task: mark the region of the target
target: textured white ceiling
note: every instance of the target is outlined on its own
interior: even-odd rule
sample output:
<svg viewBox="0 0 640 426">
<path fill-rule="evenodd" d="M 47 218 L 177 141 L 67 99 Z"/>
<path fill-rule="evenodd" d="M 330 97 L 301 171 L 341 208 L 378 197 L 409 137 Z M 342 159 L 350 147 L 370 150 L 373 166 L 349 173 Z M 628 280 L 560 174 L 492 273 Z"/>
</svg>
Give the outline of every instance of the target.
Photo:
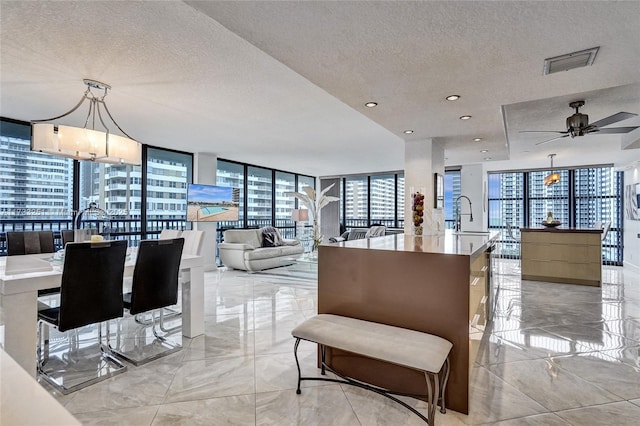
<svg viewBox="0 0 640 426">
<path fill-rule="evenodd" d="M 492 157 L 486 168 L 545 167 L 547 153 L 562 148 L 572 164 L 619 162 L 640 157 L 639 150 L 620 150 L 620 136 L 589 136 L 584 143 L 534 147 L 538 140 L 517 132 L 526 129 L 562 129 L 570 100 L 588 98 L 584 110 L 593 121 L 620 111 L 640 113 L 640 2 L 195 2 L 9 2 L 1 1 L 0 114 L 25 121 L 57 115 L 76 103 L 83 91 L 82 78 L 100 79 L 115 87 L 107 99 L 112 114 L 131 136 L 152 145 L 196 152 L 212 152 L 221 157 L 291 171 L 319 175 L 397 170 L 404 168 L 404 129 L 416 130 L 411 139 L 435 138 L 445 144 L 446 165 L 482 162 L 485 156 Z M 601 45 L 594 66 L 543 77 L 543 59 L 548 57 Z M 464 96 L 458 102 L 445 102 L 444 96 L 454 93 Z M 372 99 L 381 105 L 369 110 L 362 105 Z M 457 117 L 469 113 L 474 119 L 464 122 Z M 624 100 L 616 95 L 626 84 Z M 483 137 L 482 143 L 472 143 L 473 137 Z"/>
</svg>

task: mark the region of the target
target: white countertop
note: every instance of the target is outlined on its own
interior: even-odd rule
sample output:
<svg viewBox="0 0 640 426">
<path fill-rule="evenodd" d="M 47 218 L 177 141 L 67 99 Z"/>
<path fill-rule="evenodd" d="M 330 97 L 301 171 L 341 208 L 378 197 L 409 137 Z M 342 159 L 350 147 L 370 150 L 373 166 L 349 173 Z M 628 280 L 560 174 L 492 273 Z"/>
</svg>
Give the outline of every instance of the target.
<svg viewBox="0 0 640 426">
<path fill-rule="evenodd" d="M 82 424 L 70 413 L 29 374 L 12 359 L 4 350 L 0 350 L 0 422 L 3 426 L 24 425 L 62 425 L 69 426 Z"/>
<path fill-rule="evenodd" d="M 324 246 L 336 246 L 348 248 L 395 251 L 432 253 L 437 254 L 467 255 L 472 256 L 484 251 L 490 245 L 500 236 L 500 232 L 463 232 L 456 234 L 451 230 L 447 230 L 443 233 L 438 235 L 429 235 L 417 236 L 402 234 L 391 235 L 366 239 L 360 239 L 323 245 Z"/>
</svg>

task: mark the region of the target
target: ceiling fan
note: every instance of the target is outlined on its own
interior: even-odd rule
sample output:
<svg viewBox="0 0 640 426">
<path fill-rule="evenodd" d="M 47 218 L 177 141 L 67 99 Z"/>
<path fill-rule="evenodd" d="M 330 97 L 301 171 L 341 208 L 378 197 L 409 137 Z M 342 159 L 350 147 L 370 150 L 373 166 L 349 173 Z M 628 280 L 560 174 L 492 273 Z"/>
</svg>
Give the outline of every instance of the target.
<svg viewBox="0 0 640 426">
<path fill-rule="evenodd" d="M 558 133 L 562 135 L 551 139 L 539 142 L 535 145 L 539 145 L 554 141 L 562 138 L 569 137 L 573 138 L 577 136 L 582 136 L 596 132 L 600 134 L 619 134 L 631 132 L 640 126 L 630 127 L 625 127 L 609 128 L 603 129 L 602 127 L 637 116 L 637 114 L 625 112 L 620 112 L 592 123 L 589 123 L 588 115 L 579 112 L 579 108 L 585 105 L 585 100 L 571 102 L 569 106 L 575 109 L 575 113 L 566 118 L 566 124 L 567 130 L 563 131 L 520 131 L 520 133 L 540 132 L 541 133 Z"/>
</svg>

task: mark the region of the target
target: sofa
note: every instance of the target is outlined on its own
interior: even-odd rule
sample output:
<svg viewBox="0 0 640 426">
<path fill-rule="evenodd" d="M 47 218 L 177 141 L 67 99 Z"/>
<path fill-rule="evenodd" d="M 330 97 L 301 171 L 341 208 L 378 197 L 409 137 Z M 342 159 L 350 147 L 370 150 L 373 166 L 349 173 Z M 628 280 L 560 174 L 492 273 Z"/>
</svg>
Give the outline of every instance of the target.
<svg viewBox="0 0 640 426">
<path fill-rule="evenodd" d="M 329 242 L 333 243 L 338 242 L 349 241 L 359 239 L 366 239 L 374 237 L 404 233 L 402 229 L 391 229 L 384 226 L 375 226 L 375 225 L 368 228 L 353 228 L 350 230 L 343 233 L 338 237 L 333 237 L 329 238 Z"/>
<path fill-rule="evenodd" d="M 270 247 L 265 245 L 265 240 L 262 227 L 261 229 L 230 229 L 223 232 L 223 241 L 218 245 L 220 258 L 223 264 L 229 268 L 243 270 L 252 272 L 272 268 L 290 265 L 294 263 L 293 259 L 297 258 L 304 252 L 304 248 L 298 240 L 283 239 L 279 238 L 276 246 Z"/>
</svg>

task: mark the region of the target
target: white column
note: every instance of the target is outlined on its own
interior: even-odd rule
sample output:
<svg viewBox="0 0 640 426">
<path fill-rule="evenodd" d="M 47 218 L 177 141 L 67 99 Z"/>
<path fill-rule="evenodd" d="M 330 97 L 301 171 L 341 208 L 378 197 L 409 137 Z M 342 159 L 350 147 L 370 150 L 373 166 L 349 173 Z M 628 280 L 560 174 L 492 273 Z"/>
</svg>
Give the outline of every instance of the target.
<svg viewBox="0 0 640 426">
<path fill-rule="evenodd" d="M 475 164 L 462 166 L 461 171 L 461 195 L 467 196 L 471 200 L 473 217 L 473 222 L 470 222 L 470 216 L 466 215 L 469 211 L 469 206 L 466 200 L 460 200 L 461 212 L 465 214 L 461 216 L 461 229 L 465 231 L 482 231 L 486 230 L 487 226 L 486 200 L 487 196 L 486 191 L 486 176 L 484 172 L 482 164 Z"/>
<path fill-rule="evenodd" d="M 215 260 L 216 246 L 216 234 L 217 222 L 193 222 L 193 229 L 204 231 L 202 250 L 203 263 L 205 271 L 212 271 L 217 269 Z M 210 185 L 216 185 L 217 161 L 217 157 L 215 154 L 203 153 L 196 153 L 194 156 L 194 169 L 195 183 Z"/>
<path fill-rule="evenodd" d="M 413 234 L 412 191 L 424 191 L 424 221 L 423 225 L 425 235 L 434 234 L 444 230 L 444 218 L 442 209 L 434 209 L 434 173 L 444 174 L 444 150 L 441 144 L 432 139 L 405 141 L 405 234 Z"/>
</svg>

